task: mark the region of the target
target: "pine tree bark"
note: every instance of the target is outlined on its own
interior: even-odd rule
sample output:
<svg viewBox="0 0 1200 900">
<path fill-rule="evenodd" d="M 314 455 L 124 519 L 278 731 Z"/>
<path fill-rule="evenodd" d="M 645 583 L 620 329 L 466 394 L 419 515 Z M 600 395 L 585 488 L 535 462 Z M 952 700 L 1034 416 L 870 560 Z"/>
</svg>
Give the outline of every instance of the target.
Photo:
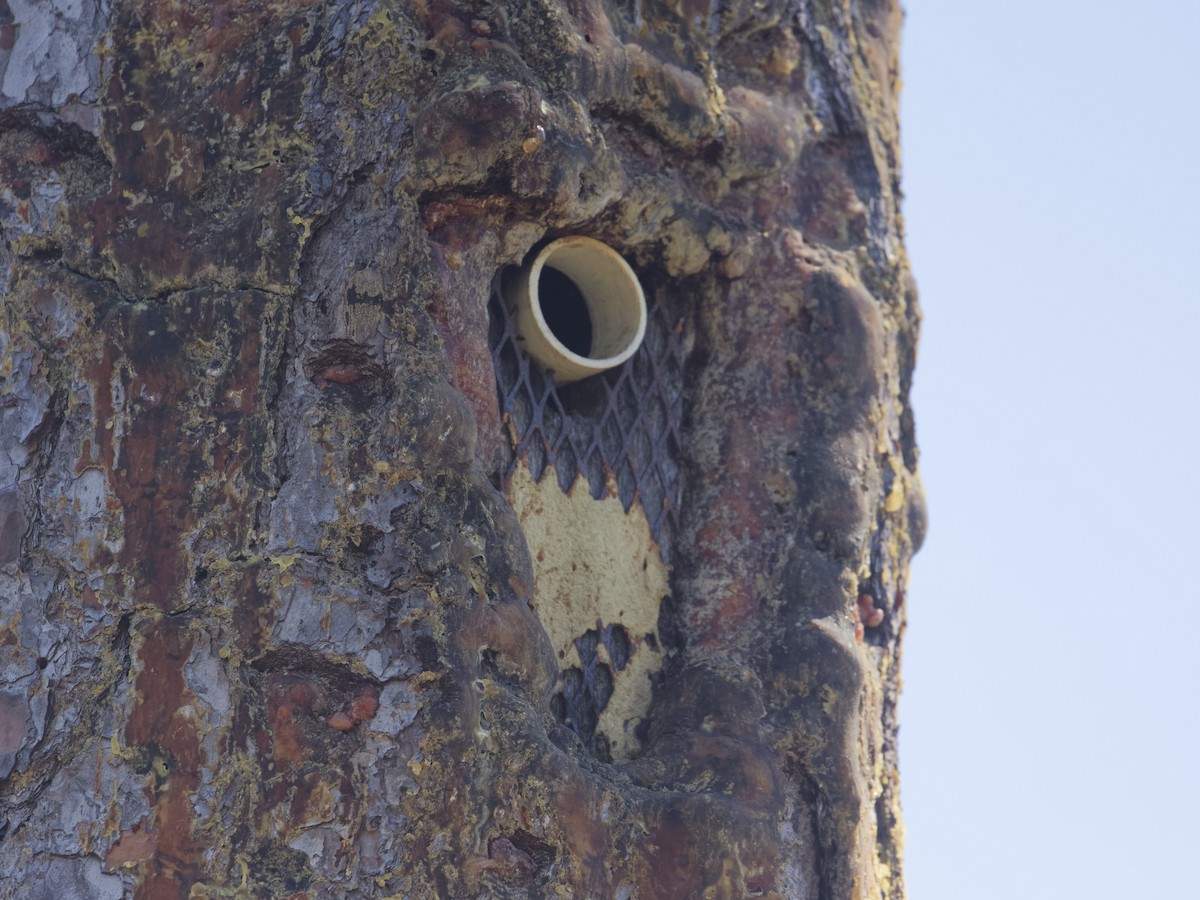
<svg viewBox="0 0 1200 900">
<path fill-rule="evenodd" d="M 0 896 L 28 898 L 383 897 L 902 898 L 895 714 L 906 567 L 925 527 L 908 395 L 919 314 L 901 239 L 896 108 L 899 7 L 891 0 L 617 0 L 211 1 L 188 0 L 0 1 L 0 642 Z M 667 598 L 628 595 L 628 611 L 591 613 L 590 670 L 628 686 L 625 655 L 642 653 L 645 708 L 588 732 L 563 698 L 568 653 L 583 658 L 583 633 L 560 642 L 555 607 L 583 596 L 548 595 L 549 563 L 568 518 L 534 521 L 567 498 L 584 557 L 607 489 L 552 467 L 527 478 L 497 381 L 488 302 L 498 278 L 548 238 L 574 233 L 600 238 L 623 254 L 686 337 L 677 388 L 679 497 L 671 528 L 633 544 L 670 574 Z M 606 642 L 634 608 L 654 616 L 654 628 L 621 630 L 621 653 Z M 639 495 L 627 495 L 613 527 L 647 519 Z M 605 751 L 604 727 L 628 740 Z"/>
</svg>

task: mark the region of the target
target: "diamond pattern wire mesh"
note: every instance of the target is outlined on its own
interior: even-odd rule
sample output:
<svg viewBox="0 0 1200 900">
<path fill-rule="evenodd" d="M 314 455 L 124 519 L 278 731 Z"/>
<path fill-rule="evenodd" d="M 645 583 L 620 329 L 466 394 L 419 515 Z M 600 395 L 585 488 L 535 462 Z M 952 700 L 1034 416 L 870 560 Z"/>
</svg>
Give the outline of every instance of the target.
<svg viewBox="0 0 1200 900">
<path fill-rule="evenodd" d="M 613 485 L 627 512 L 636 501 L 642 506 L 665 559 L 670 537 L 677 524 L 681 485 L 679 466 L 683 369 L 689 321 L 672 313 L 662 291 L 647 290 L 648 318 L 644 343 L 628 362 L 610 371 L 558 389 L 537 363 L 524 352 L 502 291 L 503 277 L 496 278 L 490 301 L 490 339 L 503 425 L 508 437 L 508 456 L 503 465 L 502 480 L 507 481 L 521 458 L 539 483 L 547 465 L 553 463 L 561 490 L 569 492 L 577 477 L 585 478 L 593 498 L 602 498 Z"/>
</svg>

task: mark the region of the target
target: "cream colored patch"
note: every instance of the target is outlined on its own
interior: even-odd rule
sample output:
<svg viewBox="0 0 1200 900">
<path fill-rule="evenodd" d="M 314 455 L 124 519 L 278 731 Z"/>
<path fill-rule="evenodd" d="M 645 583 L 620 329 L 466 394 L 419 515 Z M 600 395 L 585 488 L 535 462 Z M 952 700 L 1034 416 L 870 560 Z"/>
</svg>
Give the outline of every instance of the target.
<svg viewBox="0 0 1200 900">
<path fill-rule="evenodd" d="M 651 699 L 651 676 L 662 668 L 662 648 L 657 629 L 660 601 L 669 591 L 668 573 L 642 507 L 636 504 L 626 514 L 612 482 L 603 498 L 592 499 L 587 482 L 580 477 L 566 495 L 559 488 L 554 467 L 547 465 L 540 483 L 535 482 L 523 460 L 519 462 L 510 482 L 509 499 L 520 521 L 532 556 L 536 583 L 534 607 L 554 646 L 562 669 L 583 664 L 574 641 L 589 630 L 619 624 L 625 627 L 632 646 L 629 662 L 618 672 L 601 645 L 598 656 L 612 671 L 615 691 L 599 717 L 598 730 L 608 738 L 614 761 L 633 757 L 641 748 L 633 732 L 646 713 Z"/>
</svg>

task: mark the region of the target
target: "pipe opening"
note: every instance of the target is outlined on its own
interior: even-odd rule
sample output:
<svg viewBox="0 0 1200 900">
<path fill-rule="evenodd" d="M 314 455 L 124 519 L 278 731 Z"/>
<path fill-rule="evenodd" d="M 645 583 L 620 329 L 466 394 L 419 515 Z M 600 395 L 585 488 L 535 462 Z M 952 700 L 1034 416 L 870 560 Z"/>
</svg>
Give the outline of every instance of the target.
<svg viewBox="0 0 1200 900">
<path fill-rule="evenodd" d="M 594 239 L 578 235 L 555 240 L 541 249 L 505 291 L 516 317 L 518 335 L 526 352 L 539 362 L 560 386 L 595 375 L 624 363 L 635 353 L 645 334 L 647 312 L 643 291 L 635 273 L 615 250 Z"/>
<path fill-rule="evenodd" d="M 553 267 L 543 266 L 537 289 L 538 303 L 549 330 L 568 350 L 581 356 L 590 357 L 592 352 L 593 336 L 593 324 L 585 297 L 581 289 L 568 275 Z"/>
</svg>

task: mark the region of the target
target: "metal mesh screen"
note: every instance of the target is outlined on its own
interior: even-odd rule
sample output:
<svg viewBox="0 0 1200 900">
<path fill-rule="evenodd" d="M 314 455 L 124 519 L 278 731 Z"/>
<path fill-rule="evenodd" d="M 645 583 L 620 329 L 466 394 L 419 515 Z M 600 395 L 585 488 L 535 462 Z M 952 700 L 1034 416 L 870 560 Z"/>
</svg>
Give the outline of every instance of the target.
<svg viewBox="0 0 1200 900">
<path fill-rule="evenodd" d="M 501 478 L 508 479 L 520 458 L 525 460 L 535 480 L 540 481 L 547 464 L 554 464 L 561 490 L 568 491 L 578 476 L 586 479 L 593 497 L 602 498 L 612 484 L 626 510 L 640 502 L 665 558 L 670 534 L 675 528 L 681 488 L 679 465 L 683 366 L 687 343 L 688 319 L 672 313 L 663 292 L 647 289 L 648 320 L 644 343 L 628 362 L 602 374 L 559 388 L 521 348 L 515 324 L 503 296 L 503 276 L 496 279 L 490 302 L 490 339 L 503 425 L 510 440 Z"/>
</svg>

